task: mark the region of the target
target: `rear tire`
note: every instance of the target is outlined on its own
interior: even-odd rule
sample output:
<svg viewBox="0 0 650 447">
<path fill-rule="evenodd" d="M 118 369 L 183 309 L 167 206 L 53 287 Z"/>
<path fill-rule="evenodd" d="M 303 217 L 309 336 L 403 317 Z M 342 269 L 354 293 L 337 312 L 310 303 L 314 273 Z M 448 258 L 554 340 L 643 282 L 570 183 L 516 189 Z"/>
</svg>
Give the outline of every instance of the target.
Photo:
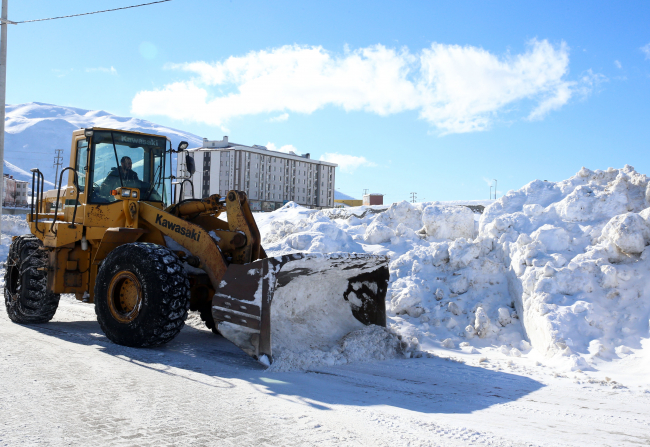
<svg viewBox="0 0 650 447">
<path fill-rule="evenodd" d="M 212 313 L 212 306 L 211 301 L 203 305 L 199 310 L 201 320 L 205 323 L 206 327 L 212 331 L 216 335 L 221 336 L 216 327 L 215 321 L 214 321 Z"/>
<path fill-rule="evenodd" d="M 98 321 L 107 338 L 117 344 L 133 347 L 151 347 L 169 342 L 180 332 L 184 324 L 190 304 L 189 281 L 186 273 L 177 255 L 165 247 L 157 244 L 136 242 L 120 246 L 110 252 L 99 269 L 95 285 L 95 309 Z"/>
<path fill-rule="evenodd" d="M 5 276 L 5 287 L 4 294 L 7 313 L 12 322 L 21 324 L 46 323 L 52 319 L 58 307 L 60 295 L 52 293 L 47 290 L 47 279 L 48 251 L 38 249 L 44 245 L 35 235 L 28 234 L 15 237 L 11 244 L 7 261 Z"/>
</svg>

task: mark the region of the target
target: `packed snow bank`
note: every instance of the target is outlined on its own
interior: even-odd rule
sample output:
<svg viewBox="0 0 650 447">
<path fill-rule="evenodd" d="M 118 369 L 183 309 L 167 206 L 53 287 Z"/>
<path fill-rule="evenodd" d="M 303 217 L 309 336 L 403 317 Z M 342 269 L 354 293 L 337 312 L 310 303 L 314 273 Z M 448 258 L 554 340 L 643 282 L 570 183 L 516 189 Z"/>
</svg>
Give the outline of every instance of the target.
<svg viewBox="0 0 650 447">
<path fill-rule="evenodd" d="M 522 317 L 523 327 L 533 346 L 547 356 L 567 356 L 572 369 L 588 368 L 599 359 L 611 360 L 624 357 L 640 347 L 641 340 L 649 336 L 650 294 L 647 287 L 650 268 L 646 246 L 650 243 L 650 228 L 647 221 L 649 211 L 646 196 L 649 178 L 636 172 L 630 165 L 620 170 L 592 171 L 584 168 L 570 179 L 556 183 L 536 181 L 515 192 L 510 192 L 486 210 L 480 221 L 480 237 L 493 237 L 496 242 L 496 250 L 508 271 L 507 277 L 518 314 Z"/>
<path fill-rule="evenodd" d="M 467 207 L 429 206 L 423 210 L 422 220 L 426 234 L 434 238 L 443 239 L 472 238 L 474 234 L 474 213 Z"/>
<path fill-rule="evenodd" d="M 375 322 L 377 317 L 376 310 L 383 308 L 383 302 L 379 300 L 379 308 L 376 300 L 378 292 L 385 289 L 386 285 L 382 275 L 374 276 L 377 270 L 386 268 L 387 258 L 380 256 L 337 254 L 326 255 L 312 254 L 284 264 L 276 274 L 277 281 L 270 309 L 271 344 L 274 359 L 273 370 L 303 369 L 317 365 L 331 365 L 357 361 L 393 358 L 408 352 L 397 335 L 383 328 L 365 326 L 358 318 L 364 319 L 368 322 Z"/>
<path fill-rule="evenodd" d="M 398 335 L 389 329 L 372 325 L 362 327 L 347 334 L 327 345 L 306 345 L 303 340 L 292 339 L 286 346 L 275 355 L 270 370 L 275 372 L 307 369 L 312 367 L 340 365 L 350 363 L 355 363 L 409 357 L 414 347 L 406 342 Z"/>
<path fill-rule="evenodd" d="M 470 233 L 466 208 L 457 207 L 460 211 L 433 203 L 414 204 L 403 202 L 345 218 L 329 212 L 290 207 L 271 213 L 261 228 L 267 253 L 274 254 L 302 251 L 326 252 L 328 248 L 388 255 L 391 259 L 387 305 L 390 328 L 405 339 L 417 341 L 425 349 L 511 357 L 535 357 L 572 370 L 600 368 L 604 362 L 646 358 L 641 352 L 644 340 L 649 338 L 650 300 L 649 275 L 650 211 L 648 200 L 648 178 L 627 165 L 621 170 L 591 171 L 585 168 L 562 183 L 535 181 L 492 202 L 481 215 L 475 232 Z M 461 219 L 464 225 L 453 224 L 455 218 Z"/>
<path fill-rule="evenodd" d="M 0 262 L 4 262 L 6 261 L 13 236 L 25 234 L 30 232 L 26 219 L 24 215 L 2 215 L 1 230 L 2 238 L 0 248 Z"/>
</svg>

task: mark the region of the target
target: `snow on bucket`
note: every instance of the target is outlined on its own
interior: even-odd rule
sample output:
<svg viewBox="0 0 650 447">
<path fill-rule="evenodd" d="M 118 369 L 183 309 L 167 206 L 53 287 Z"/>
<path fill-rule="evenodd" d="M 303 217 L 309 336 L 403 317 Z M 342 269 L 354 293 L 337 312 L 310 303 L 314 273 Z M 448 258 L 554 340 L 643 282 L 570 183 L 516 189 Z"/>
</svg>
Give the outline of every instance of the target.
<svg viewBox="0 0 650 447">
<path fill-rule="evenodd" d="M 325 254 L 310 254 L 298 253 L 260 260 L 244 265 L 231 264 L 213 298 L 213 316 L 220 333 L 247 353 L 268 366 L 273 360 L 273 355 L 284 350 L 300 351 L 312 349 L 325 349 L 341 340 L 348 334 L 369 325 L 386 326 L 385 298 L 389 276 L 387 256 L 345 253 Z"/>
</svg>

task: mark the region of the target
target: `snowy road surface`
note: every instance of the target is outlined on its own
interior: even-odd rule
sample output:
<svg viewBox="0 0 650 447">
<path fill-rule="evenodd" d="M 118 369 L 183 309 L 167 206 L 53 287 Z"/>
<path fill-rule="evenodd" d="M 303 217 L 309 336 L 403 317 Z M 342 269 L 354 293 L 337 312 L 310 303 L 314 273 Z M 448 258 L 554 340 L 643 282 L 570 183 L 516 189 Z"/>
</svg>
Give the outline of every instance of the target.
<svg viewBox="0 0 650 447">
<path fill-rule="evenodd" d="M 179 337 L 162 349 L 133 349 L 116 345 L 106 340 L 95 320 L 93 307 L 63 295 L 55 320 L 45 325 L 22 326 L 9 322 L 2 305 L 0 326 L 0 445 L 7 445 L 283 445 L 414 445 L 650 445 L 650 393 L 595 384 L 576 383 L 571 377 L 557 377 L 520 367 L 472 366 L 440 358 L 399 360 L 325 368 L 307 372 L 269 373 L 228 342 L 208 331 L 186 325 Z"/>
</svg>

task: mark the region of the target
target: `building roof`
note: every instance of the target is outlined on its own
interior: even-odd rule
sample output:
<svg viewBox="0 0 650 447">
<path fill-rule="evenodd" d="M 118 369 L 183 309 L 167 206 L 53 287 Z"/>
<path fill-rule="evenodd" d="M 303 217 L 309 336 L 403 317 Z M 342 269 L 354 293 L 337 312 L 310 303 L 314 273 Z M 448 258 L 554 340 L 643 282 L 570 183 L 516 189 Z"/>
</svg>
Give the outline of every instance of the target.
<svg viewBox="0 0 650 447">
<path fill-rule="evenodd" d="M 255 153 L 286 158 L 298 161 L 307 161 L 318 164 L 337 167 L 339 164 L 320 160 L 312 159 L 305 156 L 297 155 L 293 152 L 289 153 L 270 150 L 264 146 L 258 145 L 248 146 L 231 142 L 228 141 L 228 137 L 224 137 L 224 140 L 215 140 L 216 146 L 207 146 L 205 145 L 214 142 L 211 140 L 204 139 L 204 146 L 188 149 L 189 152 L 206 151 L 237 150 L 244 150 Z"/>
</svg>

